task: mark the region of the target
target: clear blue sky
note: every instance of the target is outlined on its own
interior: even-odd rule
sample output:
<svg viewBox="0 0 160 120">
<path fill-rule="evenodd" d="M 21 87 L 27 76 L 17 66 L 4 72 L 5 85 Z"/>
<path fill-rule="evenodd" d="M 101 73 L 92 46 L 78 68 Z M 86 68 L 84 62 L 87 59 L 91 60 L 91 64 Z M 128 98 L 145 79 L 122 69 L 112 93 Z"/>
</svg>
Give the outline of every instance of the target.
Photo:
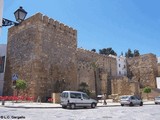
<svg viewBox="0 0 160 120">
<path fill-rule="evenodd" d="M 41 12 L 49 17 L 59 21 L 67 25 L 72 27 L 78 31 L 78 47 L 82 47 L 82 48 L 90 50 L 95 48 L 98 53 L 100 49 L 105 48 L 112 47 L 119 56 L 122 52 L 126 52 L 129 47 L 132 51 L 137 48 L 141 54 L 152 53 L 160 57 L 160 0 L 4 0 L 4 6 L 3 17 L 8 19 L 15 20 L 13 14 L 15 10 L 21 6 L 28 12 L 27 18 L 31 16 L 38 12 Z M 0 37 L 0 44 L 7 43 L 7 28 L 3 28 L 2 33 Z"/>
</svg>

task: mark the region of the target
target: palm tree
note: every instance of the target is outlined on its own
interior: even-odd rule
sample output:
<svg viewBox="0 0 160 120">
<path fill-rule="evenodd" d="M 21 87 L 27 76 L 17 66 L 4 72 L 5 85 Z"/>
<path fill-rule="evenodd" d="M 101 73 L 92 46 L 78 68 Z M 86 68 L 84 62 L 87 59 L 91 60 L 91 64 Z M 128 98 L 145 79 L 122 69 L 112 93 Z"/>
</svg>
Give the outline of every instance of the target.
<svg viewBox="0 0 160 120">
<path fill-rule="evenodd" d="M 98 67 L 98 63 L 97 65 L 95 61 L 91 63 L 92 66 L 94 70 L 95 83 L 95 91 L 96 99 L 98 94 L 97 91 L 98 93 L 97 88 L 97 80 L 96 71 Z M 96 59 L 96 61 L 97 61 L 97 60 Z"/>
</svg>

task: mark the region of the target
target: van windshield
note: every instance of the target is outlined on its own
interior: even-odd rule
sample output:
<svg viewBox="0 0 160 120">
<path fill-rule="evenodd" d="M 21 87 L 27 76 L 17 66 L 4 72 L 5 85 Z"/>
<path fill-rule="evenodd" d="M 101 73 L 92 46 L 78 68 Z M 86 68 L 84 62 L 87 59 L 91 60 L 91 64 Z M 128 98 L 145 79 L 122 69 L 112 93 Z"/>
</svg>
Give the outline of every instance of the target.
<svg viewBox="0 0 160 120">
<path fill-rule="evenodd" d="M 69 93 L 65 92 L 61 94 L 61 97 L 64 98 L 68 98 L 68 94 Z"/>
</svg>

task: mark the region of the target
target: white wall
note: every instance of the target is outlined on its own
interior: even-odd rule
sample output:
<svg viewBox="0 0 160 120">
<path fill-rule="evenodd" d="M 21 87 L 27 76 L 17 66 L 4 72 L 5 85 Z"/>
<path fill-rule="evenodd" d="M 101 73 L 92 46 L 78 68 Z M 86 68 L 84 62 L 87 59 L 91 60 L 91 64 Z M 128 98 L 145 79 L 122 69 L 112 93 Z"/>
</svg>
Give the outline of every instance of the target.
<svg viewBox="0 0 160 120">
<path fill-rule="evenodd" d="M 160 57 L 157 57 L 158 63 L 160 63 Z"/>
<path fill-rule="evenodd" d="M 122 76 L 127 75 L 127 70 L 126 61 L 126 57 L 122 56 L 118 57 L 117 58 L 117 74 L 118 76 Z"/>
<path fill-rule="evenodd" d="M 2 25 L 2 19 L 3 7 L 3 0 L 0 0 L 0 26 L 3 26 Z M 1 34 L 1 27 L 0 28 L 0 36 Z"/>
<path fill-rule="evenodd" d="M 0 44 L 0 56 L 6 56 L 6 49 L 7 45 L 5 44 Z"/>
<path fill-rule="evenodd" d="M 157 88 L 159 88 L 160 90 L 160 77 L 157 77 L 156 80 L 157 84 Z"/>
<path fill-rule="evenodd" d="M 5 44 L 0 44 L 0 56 L 5 56 L 6 59 L 6 49 L 7 45 Z M 0 96 L 1 96 L 3 92 L 3 88 L 4 78 L 4 73 L 0 73 Z M 4 66 L 4 70 L 5 72 L 5 68 Z M 5 67 L 5 64 L 4 65 Z"/>
</svg>

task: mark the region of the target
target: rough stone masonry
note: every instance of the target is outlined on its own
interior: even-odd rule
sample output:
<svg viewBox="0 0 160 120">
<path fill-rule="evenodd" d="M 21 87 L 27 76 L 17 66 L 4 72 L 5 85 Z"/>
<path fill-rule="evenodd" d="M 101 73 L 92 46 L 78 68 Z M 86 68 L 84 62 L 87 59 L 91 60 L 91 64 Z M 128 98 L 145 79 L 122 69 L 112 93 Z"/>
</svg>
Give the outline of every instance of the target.
<svg viewBox="0 0 160 120">
<path fill-rule="evenodd" d="M 46 101 L 46 98 L 51 97 L 52 92 L 56 92 L 58 93 L 64 90 L 77 90 L 80 83 L 85 82 L 89 86 L 89 90 L 94 94 L 105 94 L 109 95 L 118 93 L 123 94 L 122 92 L 127 90 L 132 92 L 133 93 L 136 88 L 133 83 L 129 90 L 129 86 L 125 87 L 125 85 L 128 85 L 127 80 L 122 81 L 127 84 L 121 84 L 120 88 L 127 88 L 120 91 L 116 91 L 120 89 L 118 89 L 117 80 L 111 85 L 113 79 L 117 74 L 117 65 L 116 58 L 104 55 L 102 55 L 89 51 L 83 49 L 77 48 L 77 31 L 74 29 L 57 21 L 42 15 L 41 13 L 37 13 L 37 14 L 25 20 L 20 25 L 11 27 L 8 32 L 7 54 L 4 86 L 3 95 L 13 95 L 12 80 L 12 75 L 17 74 L 19 79 L 24 79 L 27 83 L 27 89 L 21 94 L 29 96 L 33 96 L 36 98 L 41 97 L 42 101 Z M 155 56 L 153 55 L 146 55 L 141 57 L 128 60 L 128 73 L 131 73 L 130 77 L 134 81 L 138 80 L 144 85 L 150 85 L 155 88 L 155 78 L 157 70 L 156 67 Z M 146 64 L 150 63 L 146 68 Z M 145 70 L 149 68 L 149 71 Z"/>
<path fill-rule="evenodd" d="M 77 31 L 72 28 L 67 26 L 63 24 L 48 18 L 49 17 L 43 15 L 39 13 L 26 20 L 21 24 L 17 26 L 11 27 L 9 30 L 8 38 L 7 55 L 6 76 L 5 74 L 4 92 L 7 96 L 13 94 L 12 86 L 12 82 L 11 78 L 12 74 L 18 74 L 19 78 L 27 81 L 28 86 L 28 90 L 26 91 L 29 96 L 36 96 L 34 97 L 41 96 L 43 101 L 46 97 L 50 97 L 52 92 L 56 91 L 55 88 L 55 83 L 58 81 L 63 81 L 67 84 L 66 89 L 71 89 L 70 85 L 74 91 L 77 87 L 76 84 L 77 76 L 76 59 L 77 37 Z"/>
</svg>

